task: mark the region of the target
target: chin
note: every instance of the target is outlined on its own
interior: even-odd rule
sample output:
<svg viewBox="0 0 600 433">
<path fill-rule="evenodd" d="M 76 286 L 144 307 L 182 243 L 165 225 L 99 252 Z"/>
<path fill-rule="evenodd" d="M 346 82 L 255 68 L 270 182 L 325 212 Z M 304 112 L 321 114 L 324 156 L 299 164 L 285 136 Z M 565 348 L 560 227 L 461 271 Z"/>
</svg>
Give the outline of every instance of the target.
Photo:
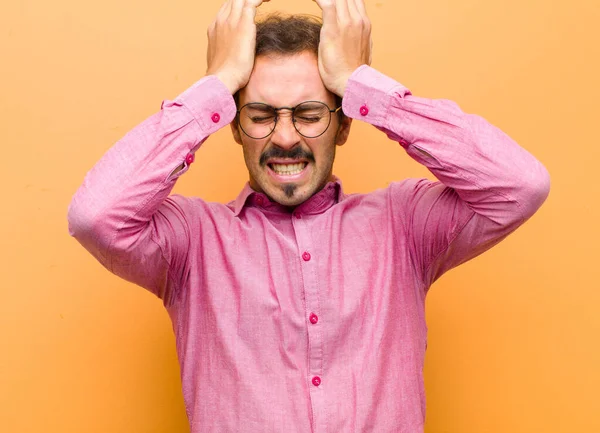
<svg viewBox="0 0 600 433">
<path fill-rule="evenodd" d="M 275 179 L 268 172 L 265 174 L 261 173 L 261 177 L 254 177 L 251 181 L 251 187 L 256 190 L 265 193 L 271 200 L 288 207 L 294 207 L 303 203 L 325 186 L 326 182 L 312 176 L 307 179 L 300 179 L 296 182 L 292 181 L 279 181 L 279 179 Z"/>
<path fill-rule="evenodd" d="M 289 199 L 286 197 L 279 197 L 275 199 L 274 200 L 281 205 L 288 207 L 296 207 L 300 205 L 307 200 L 305 199 L 299 199 L 295 198 Z"/>
<path fill-rule="evenodd" d="M 287 185 L 275 186 L 274 189 L 274 194 L 270 196 L 272 199 L 280 204 L 285 206 L 294 207 L 299 205 L 306 201 L 313 194 L 308 194 L 304 191 L 300 190 L 300 188 L 292 184 L 285 184 Z"/>
</svg>

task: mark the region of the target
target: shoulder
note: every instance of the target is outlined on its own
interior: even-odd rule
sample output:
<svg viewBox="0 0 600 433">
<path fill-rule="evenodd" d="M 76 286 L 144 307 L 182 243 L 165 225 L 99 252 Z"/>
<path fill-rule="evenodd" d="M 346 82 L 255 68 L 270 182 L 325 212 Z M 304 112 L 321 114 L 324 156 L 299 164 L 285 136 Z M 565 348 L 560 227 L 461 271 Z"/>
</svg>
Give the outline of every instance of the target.
<svg viewBox="0 0 600 433">
<path fill-rule="evenodd" d="M 435 181 L 425 178 L 409 178 L 399 181 L 390 182 L 387 187 L 377 189 L 368 193 L 352 193 L 345 196 L 343 201 L 346 205 L 351 207 L 359 205 L 381 205 L 387 203 L 402 201 L 409 201 L 433 189 L 444 187 L 439 181 Z"/>
<path fill-rule="evenodd" d="M 232 203 L 225 204 L 216 202 L 210 202 L 198 197 L 190 196 L 184 196 L 177 194 L 172 194 L 164 201 L 164 207 L 168 209 L 172 212 L 177 212 L 187 219 L 192 220 L 210 218 L 217 218 L 215 219 L 233 217 L 234 212 Z"/>
</svg>

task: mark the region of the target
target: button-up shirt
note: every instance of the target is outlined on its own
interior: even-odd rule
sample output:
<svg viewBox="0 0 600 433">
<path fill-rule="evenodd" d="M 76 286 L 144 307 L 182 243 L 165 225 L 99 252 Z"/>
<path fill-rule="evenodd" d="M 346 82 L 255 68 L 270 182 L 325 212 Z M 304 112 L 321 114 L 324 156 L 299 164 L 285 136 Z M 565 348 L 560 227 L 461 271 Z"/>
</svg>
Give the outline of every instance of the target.
<svg viewBox="0 0 600 433">
<path fill-rule="evenodd" d="M 285 208 L 247 186 L 233 202 L 226 204 L 208 202 L 199 198 L 170 195 L 173 186 L 194 161 L 194 155 L 207 137 L 233 120 L 237 107 L 224 85 L 215 76 L 204 77 L 172 101 L 164 100 L 160 110 L 120 139 L 89 172 L 69 207 L 69 232 L 110 271 L 153 292 L 162 299 L 173 323 L 187 414 L 193 433 L 220 432 L 389 432 L 422 433 L 425 411 L 423 369 L 427 338 L 424 305 L 429 286 L 445 272 L 491 248 L 531 217 L 544 201 L 549 191 L 549 174 L 533 156 L 480 116 L 463 113 L 455 102 L 414 97 L 406 87 L 366 65 L 361 67 L 351 76 L 343 101 L 344 114 L 373 124 L 440 180 L 405 179 L 368 194 L 345 194 L 338 178 L 295 209 Z"/>
</svg>

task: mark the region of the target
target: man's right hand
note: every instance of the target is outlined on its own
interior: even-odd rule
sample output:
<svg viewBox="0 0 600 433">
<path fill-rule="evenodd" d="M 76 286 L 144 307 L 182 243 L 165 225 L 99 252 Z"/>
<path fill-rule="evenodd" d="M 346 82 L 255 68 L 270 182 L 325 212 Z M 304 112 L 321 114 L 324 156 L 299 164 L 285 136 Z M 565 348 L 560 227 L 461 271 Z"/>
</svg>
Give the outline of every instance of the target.
<svg viewBox="0 0 600 433">
<path fill-rule="evenodd" d="M 227 86 L 232 95 L 248 83 L 254 65 L 256 38 L 256 28 L 255 19 L 257 7 L 270 0 L 227 0 L 223 5 L 208 30 L 207 71 L 207 75 L 215 75 Z"/>
</svg>

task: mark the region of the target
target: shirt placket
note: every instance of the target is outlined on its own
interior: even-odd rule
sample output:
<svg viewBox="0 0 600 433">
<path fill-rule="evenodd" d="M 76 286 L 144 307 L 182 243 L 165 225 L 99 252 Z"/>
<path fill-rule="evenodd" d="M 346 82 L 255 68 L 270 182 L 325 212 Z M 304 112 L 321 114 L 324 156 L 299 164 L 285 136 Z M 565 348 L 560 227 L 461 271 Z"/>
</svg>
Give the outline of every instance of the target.
<svg viewBox="0 0 600 433">
<path fill-rule="evenodd" d="M 296 212 L 293 216 L 293 224 L 298 246 L 305 301 L 305 323 L 307 328 L 308 342 L 308 374 L 307 378 L 311 402 L 313 417 L 312 423 L 314 432 L 326 432 L 326 422 L 324 392 L 327 385 L 326 379 L 323 375 L 323 339 L 321 310 L 319 299 L 319 291 L 317 269 L 317 261 L 321 259 L 316 253 L 310 234 L 307 216 Z"/>
</svg>

